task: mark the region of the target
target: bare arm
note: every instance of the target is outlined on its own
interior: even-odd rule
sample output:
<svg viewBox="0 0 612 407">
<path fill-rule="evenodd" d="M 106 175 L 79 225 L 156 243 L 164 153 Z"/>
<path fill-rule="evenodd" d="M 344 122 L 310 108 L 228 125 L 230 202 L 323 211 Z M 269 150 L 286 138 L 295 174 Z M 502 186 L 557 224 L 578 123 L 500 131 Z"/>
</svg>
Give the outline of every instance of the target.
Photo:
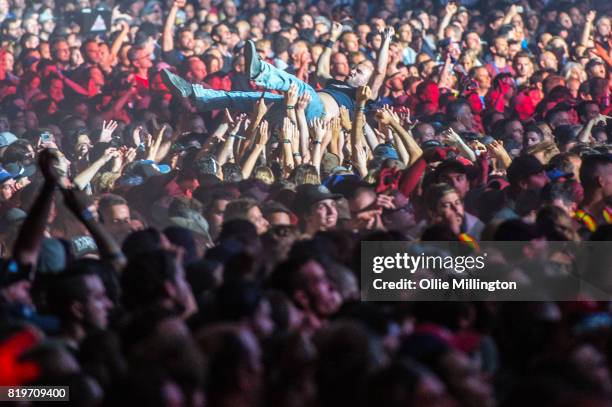
<svg viewBox="0 0 612 407">
<path fill-rule="evenodd" d="M 174 37 L 173 29 L 176 18 L 177 13 L 180 8 L 185 6 L 185 0 L 175 0 L 172 5 L 170 9 L 169 13 L 165 21 L 162 36 L 162 51 L 167 52 L 171 51 L 174 47 Z"/>
<path fill-rule="evenodd" d="M 456 13 L 458 8 L 456 4 L 450 1 L 445 8 L 445 14 L 439 26 L 437 34 L 437 39 L 441 41 L 444 37 L 444 32 L 454 14 Z"/>
<path fill-rule="evenodd" d="M 38 256 L 49 216 L 53 200 L 53 193 L 57 184 L 57 179 L 54 171 L 52 162 L 58 159 L 48 150 L 43 150 L 39 156 L 39 165 L 44 176 L 45 181 L 39 194 L 29 212 L 17 236 L 13 250 L 13 257 L 19 264 L 35 268 L 38 260 Z"/>
<path fill-rule="evenodd" d="M 383 84 L 386 74 L 389 57 L 389 48 L 391 40 L 394 34 L 394 29 L 391 27 L 386 27 L 382 32 L 383 41 L 377 57 L 376 67 L 368 84 L 371 90 L 371 100 L 376 100 L 378 97 L 379 91 Z"/>
<path fill-rule="evenodd" d="M 285 117 L 283 121 L 282 132 L 282 140 L 283 158 L 284 170 L 287 175 L 294 167 L 293 153 L 292 146 L 292 141 L 294 129 L 293 130 L 294 125 L 289 118 Z"/>
<path fill-rule="evenodd" d="M 312 156 L 312 164 L 317 170 L 320 175 L 320 167 L 323 151 L 323 146 L 324 138 L 329 130 L 329 123 L 322 118 L 317 118 L 312 122 L 313 131 L 315 139 L 314 142 L 314 146 Z"/>
<path fill-rule="evenodd" d="M 298 102 L 296 106 L 296 111 L 298 128 L 300 137 L 300 152 L 302 156 L 302 163 L 309 163 L 311 159 L 309 148 L 309 132 L 308 125 L 305 113 L 306 108 L 310 102 L 310 93 L 306 92 L 301 96 L 299 97 Z"/>
<path fill-rule="evenodd" d="M 318 84 L 324 85 L 327 80 L 332 79 L 330 67 L 330 63 L 332 52 L 332 48 L 333 44 L 337 41 L 340 36 L 342 32 L 342 25 L 338 22 L 333 22 L 331 31 L 330 36 L 329 42 L 324 49 L 319 58 L 317 62 L 317 69 L 316 73 Z"/>
<path fill-rule="evenodd" d="M 245 119 L 244 117 L 240 117 L 236 122 L 230 133 L 226 138 L 225 142 L 222 149 L 219 152 L 215 160 L 218 162 L 219 167 L 223 166 L 227 162 L 229 157 L 233 151 L 235 139 L 242 124 Z"/>
<path fill-rule="evenodd" d="M 62 188 L 62 194 L 64 198 L 64 203 L 83 224 L 87 229 L 96 243 L 99 252 L 102 259 L 109 261 L 118 272 L 128 263 L 118 243 L 104 227 L 100 223 L 95 220 L 93 215 L 88 209 L 82 198 L 82 192 L 75 190 Z"/>
<path fill-rule="evenodd" d="M 588 43 L 593 26 L 593 22 L 594 22 L 596 16 L 596 12 L 592 10 L 590 10 L 585 19 L 585 25 L 584 25 L 581 37 L 580 44 L 581 45 L 585 47 L 588 47 Z"/>
<path fill-rule="evenodd" d="M 115 148 L 109 148 L 105 150 L 104 154 L 76 176 L 73 181 L 74 185 L 80 190 L 84 190 L 94 177 L 100 170 L 104 165 L 112 159 L 120 155 L 120 152 Z"/>
<path fill-rule="evenodd" d="M 371 89 L 367 86 L 359 88 L 357 92 L 357 107 L 355 113 L 354 124 L 352 128 L 351 138 L 352 150 L 352 158 L 355 163 L 359 159 L 358 150 L 363 150 L 365 144 L 365 138 L 363 132 L 365 121 L 365 107 L 366 101 L 370 99 L 371 95 Z"/>
<path fill-rule="evenodd" d="M 261 154 L 264 150 L 268 141 L 268 121 L 263 120 L 259 128 L 259 137 L 250 154 L 242 167 L 242 171 L 243 179 L 247 179 L 249 178 L 258 159 Z"/>
<path fill-rule="evenodd" d="M 410 132 L 403 127 L 399 118 L 389 109 L 381 109 L 377 114 L 377 119 L 382 123 L 390 126 L 399 136 L 407 150 L 409 157 L 408 165 L 412 165 L 422 156 L 423 152 L 412 136 Z"/>
<path fill-rule="evenodd" d="M 122 24 L 122 29 L 119 34 L 115 39 L 112 44 L 109 51 L 110 55 L 109 57 L 111 63 L 115 61 L 120 50 L 126 38 L 128 37 L 130 28 L 128 23 Z"/>
</svg>

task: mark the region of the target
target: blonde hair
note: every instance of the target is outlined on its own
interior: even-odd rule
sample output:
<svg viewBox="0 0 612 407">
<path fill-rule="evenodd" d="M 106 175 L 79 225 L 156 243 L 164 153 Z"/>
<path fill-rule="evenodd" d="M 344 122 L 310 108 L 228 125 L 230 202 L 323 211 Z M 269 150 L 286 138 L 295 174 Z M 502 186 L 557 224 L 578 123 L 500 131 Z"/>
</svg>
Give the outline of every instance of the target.
<svg viewBox="0 0 612 407">
<path fill-rule="evenodd" d="M 260 166 L 256 167 L 253 173 L 253 178 L 256 179 L 263 181 L 265 184 L 270 185 L 274 183 L 275 179 L 274 175 L 272 171 L 269 167 L 265 166 Z"/>
</svg>

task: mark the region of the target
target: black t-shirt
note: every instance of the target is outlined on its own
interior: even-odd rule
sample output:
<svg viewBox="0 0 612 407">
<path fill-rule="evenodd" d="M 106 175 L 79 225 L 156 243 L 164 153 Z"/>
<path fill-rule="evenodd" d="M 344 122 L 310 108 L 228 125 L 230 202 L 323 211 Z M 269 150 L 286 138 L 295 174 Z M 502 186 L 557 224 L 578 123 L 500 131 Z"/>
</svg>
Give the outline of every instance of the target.
<svg viewBox="0 0 612 407">
<path fill-rule="evenodd" d="M 333 79 L 327 81 L 325 88 L 320 91 L 331 95 L 335 99 L 339 106 L 344 106 L 350 111 L 348 112 L 353 112 L 355 108 L 356 94 L 357 88 L 349 85 L 346 82 Z"/>
</svg>

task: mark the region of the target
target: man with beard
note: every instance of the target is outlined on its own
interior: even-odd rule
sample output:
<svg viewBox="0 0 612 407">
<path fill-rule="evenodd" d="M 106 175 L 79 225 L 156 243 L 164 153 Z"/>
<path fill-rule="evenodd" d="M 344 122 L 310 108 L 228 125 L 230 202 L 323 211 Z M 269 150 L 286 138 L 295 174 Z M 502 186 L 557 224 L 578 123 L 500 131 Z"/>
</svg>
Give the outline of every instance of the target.
<svg viewBox="0 0 612 407">
<path fill-rule="evenodd" d="M 354 111 L 357 88 L 367 85 L 372 89 L 371 101 L 377 99 L 379 90 L 383 83 L 387 67 L 389 46 L 394 33 L 393 28 L 389 27 L 381 31 L 382 43 L 375 67 L 370 61 L 365 61 L 358 64 L 351 70 L 345 82 L 329 79 L 322 90 L 317 92 L 311 86 L 292 75 L 273 66 L 261 60 L 256 51 L 253 41 L 247 41 L 245 48 L 245 68 L 249 78 L 258 85 L 266 89 L 287 92 L 292 84 L 298 87 L 298 97 L 307 92 L 311 95 L 311 100 L 306 110 L 306 117 L 309 122 L 323 115 L 328 119 L 338 116 L 340 107 L 344 106 L 350 111 Z M 283 95 L 255 92 L 230 92 L 205 89 L 200 85 L 190 83 L 167 70 L 162 70 L 162 77 L 165 84 L 175 96 L 192 99 L 199 111 L 206 111 L 227 108 L 250 112 L 257 101 L 263 97 L 266 103 L 278 102 L 284 99 Z M 333 39 L 326 46 L 326 52 L 330 53 L 333 45 Z M 286 108 L 293 109 L 294 105 Z"/>
<path fill-rule="evenodd" d="M 187 58 L 194 55 L 194 50 L 195 42 L 193 32 L 188 28 L 180 28 L 176 34 L 177 47 L 175 47 L 175 40 L 173 34 L 173 26 L 179 9 L 185 7 L 186 1 L 184 0 L 175 0 L 172 5 L 167 18 L 165 22 L 162 37 L 162 45 L 163 57 L 165 61 L 174 66 L 178 66 Z"/>
<path fill-rule="evenodd" d="M 508 53 L 509 51 L 508 42 L 506 38 L 502 36 L 498 36 L 494 39 L 493 44 L 490 48 L 491 56 L 491 60 L 486 66 L 491 78 L 495 78 L 498 74 L 503 73 L 509 73 L 514 74 L 512 68 L 508 62 Z"/>
</svg>

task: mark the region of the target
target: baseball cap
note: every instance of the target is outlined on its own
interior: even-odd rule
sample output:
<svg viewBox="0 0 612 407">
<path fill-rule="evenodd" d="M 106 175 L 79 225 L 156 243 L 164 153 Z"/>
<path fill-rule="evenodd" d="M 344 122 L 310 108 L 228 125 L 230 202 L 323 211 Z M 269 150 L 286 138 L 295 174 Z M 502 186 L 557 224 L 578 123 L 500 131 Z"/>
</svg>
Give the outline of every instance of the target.
<svg viewBox="0 0 612 407">
<path fill-rule="evenodd" d="M 4 132 L 0 132 L 0 148 L 6 147 L 8 146 L 17 140 L 17 137 L 12 133 L 6 131 Z"/>
<path fill-rule="evenodd" d="M 508 179 L 511 184 L 515 184 L 524 179 L 528 177 L 539 173 L 545 170 L 544 166 L 538 159 L 533 156 L 529 155 L 525 155 L 517 157 L 513 160 L 507 171 L 507 175 Z"/>
<path fill-rule="evenodd" d="M 170 166 L 163 164 L 157 164 L 152 160 L 142 160 L 138 163 L 138 167 L 145 177 L 150 177 L 160 175 L 168 174 L 171 170 Z"/>
<path fill-rule="evenodd" d="M 27 177 L 31 177 L 36 171 L 36 165 L 32 164 L 24 166 L 19 163 L 15 162 L 13 163 L 9 163 L 5 165 L 5 170 L 10 173 L 13 174 L 15 179 Z"/>
<path fill-rule="evenodd" d="M 340 194 L 334 194 L 330 192 L 328 188 L 322 185 L 306 184 L 298 186 L 296 196 L 293 203 L 294 208 L 294 212 L 299 214 L 307 211 L 315 203 L 328 199 L 335 200 L 343 196 Z"/>
<path fill-rule="evenodd" d="M 14 259 L 10 259 L 6 260 L 0 260 L 0 287 L 6 287 L 11 285 L 22 280 L 31 280 L 33 276 L 33 271 L 32 267 L 21 265 Z"/>
<path fill-rule="evenodd" d="M 7 181 L 7 180 L 16 178 L 15 174 L 12 173 L 0 166 L 0 184 L 1 184 Z"/>
</svg>

